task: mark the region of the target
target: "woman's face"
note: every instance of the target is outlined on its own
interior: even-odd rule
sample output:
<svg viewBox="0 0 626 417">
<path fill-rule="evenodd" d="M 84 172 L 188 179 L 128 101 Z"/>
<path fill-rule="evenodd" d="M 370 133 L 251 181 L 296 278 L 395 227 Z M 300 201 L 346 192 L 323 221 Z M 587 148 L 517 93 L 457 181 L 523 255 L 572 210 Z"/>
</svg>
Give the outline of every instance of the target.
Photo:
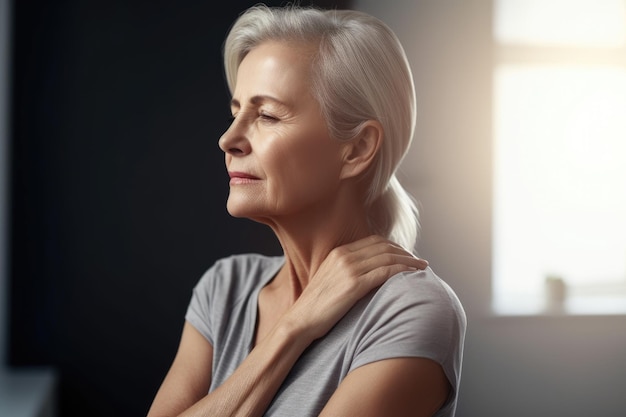
<svg viewBox="0 0 626 417">
<path fill-rule="evenodd" d="M 251 50 L 243 60 L 239 68 L 231 108 L 234 120 L 219 142 L 219 146 L 225 153 L 226 166 L 230 176 L 230 192 L 227 205 L 229 213 L 234 216 L 251 218 L 261 222 L 270 223 L 284 216 L 298 216 L 323 213 L 335 199 L 340 182 L 342 143 L 330 137 L 318 103 L 311 94 L 310 69 L 313 48 L 278 42 L 266 42 Z"/>
</svg>

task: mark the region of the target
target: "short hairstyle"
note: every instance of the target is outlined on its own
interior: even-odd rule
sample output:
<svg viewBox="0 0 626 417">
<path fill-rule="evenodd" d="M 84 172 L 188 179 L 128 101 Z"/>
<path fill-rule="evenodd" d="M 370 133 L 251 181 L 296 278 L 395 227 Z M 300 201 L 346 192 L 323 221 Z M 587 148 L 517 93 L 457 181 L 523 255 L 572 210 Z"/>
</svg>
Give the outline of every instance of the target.
<svg viewBox="0 0 626 417">
<path fill-rule="evenodd" d="M 411 144 L 415 123 L 415 91 L 410 67 L 403 48 L 394 32 L 382 21 L 368 14 L 352 10 L 325 10 L 310 6 L 306 7 L 293 5 L 274 8 L 260 3 L 244 11 L 233 24 L 224 43 L 224 68 L 226 78 L 231 94 L 235 87 L 238 67 L 248 52 L 265 41 L 299 42 L 319 45 L 312 64 L 312 93 L 319 103 L 331 136 L 339 140 L 349 140 L 357 136 L 365 121 L 376 120 L 382 125 L 384 133 L 383 142 L 369 172 L 369 190 L 364 204 L 368 205 L 369 222 L 373 232 L 385 236 L 410 251 L 414 250 L 419 228 L 418 211 L 414 201 L 398 181 L 396 171 Z"/>
</svg>

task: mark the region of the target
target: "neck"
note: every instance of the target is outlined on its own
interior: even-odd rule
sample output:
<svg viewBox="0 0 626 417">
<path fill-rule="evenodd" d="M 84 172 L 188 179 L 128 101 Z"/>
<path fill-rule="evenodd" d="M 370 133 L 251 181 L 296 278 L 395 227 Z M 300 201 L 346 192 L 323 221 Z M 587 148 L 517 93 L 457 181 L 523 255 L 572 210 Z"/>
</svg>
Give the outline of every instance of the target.
<svg viewBox="0 0 626 417">
<path fill-rule="evenodd" d="M 283 249 L 285 257 L 285 264 L 281 272 L 278 284 L 282 286 L 288 285 L 294 302 L 308 284 L 310 279 L 317 271 L 330 252 L 337 247 L 365 237 L 371 234 L 368 224 L 365 208 L 360 204 L 352 204 L 348 209 L 340 204 L 333 210 L 317 210 L 313 213 L 301 214 L 279 219 L 274 219 L 268 223 L 276 235 Z"/>
</svg>

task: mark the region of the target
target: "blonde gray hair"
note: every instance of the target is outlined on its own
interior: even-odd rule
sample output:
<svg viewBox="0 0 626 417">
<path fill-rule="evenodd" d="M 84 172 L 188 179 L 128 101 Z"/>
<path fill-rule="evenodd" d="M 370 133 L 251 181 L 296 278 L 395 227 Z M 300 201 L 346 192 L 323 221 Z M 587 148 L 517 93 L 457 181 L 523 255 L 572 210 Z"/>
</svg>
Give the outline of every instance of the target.
<svg viewBox="0 0 626 417">
<path fill-rule="evenodd" d="M 234 91 L 239 65 L 248 52 L 264 41 L 284 41 L 319 45 L 312 66 L 312 93 L 319 103 L 331 135 L 339 140 L 349 140 L 357 136 L 365 121 L 376 120 L 382 125 L 384 133 L 382 145 L 371 169 L 369 191 L 365 203 L 368 208 L 370 226 L 373 232 L 387 237 L 410 251 L 414 250 L 419 226 L 417 209 L 413 199 L 402 186 L 396 176 L 396 171 L 411 144 L 415 123 L 415 92 L 410 68 L 403 48 L 393 31 L 379 19 L 362 12 L 350 10 L 324 10 L 313 7 L 294 6 L 271 7 L 260 4 L 248 9 L 240 15 L 231 28 L 224 43 L 224 69 L 230 92 Z"/>
</svg>

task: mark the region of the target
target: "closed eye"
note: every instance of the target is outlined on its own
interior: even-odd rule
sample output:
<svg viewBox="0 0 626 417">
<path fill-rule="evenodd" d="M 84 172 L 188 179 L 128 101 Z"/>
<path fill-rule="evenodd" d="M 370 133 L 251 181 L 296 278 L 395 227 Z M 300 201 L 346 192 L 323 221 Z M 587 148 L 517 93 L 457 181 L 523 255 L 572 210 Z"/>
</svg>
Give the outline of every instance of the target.
<svg viewBox="0 0 626 417">
<path fill-rule="evenodd" d="M 259 114 L 259 117 L 263 120 L 269 122 L 278 122 L 279 120 L 278 118 L 270 114 L 263 112 Z"/>
</svg>

